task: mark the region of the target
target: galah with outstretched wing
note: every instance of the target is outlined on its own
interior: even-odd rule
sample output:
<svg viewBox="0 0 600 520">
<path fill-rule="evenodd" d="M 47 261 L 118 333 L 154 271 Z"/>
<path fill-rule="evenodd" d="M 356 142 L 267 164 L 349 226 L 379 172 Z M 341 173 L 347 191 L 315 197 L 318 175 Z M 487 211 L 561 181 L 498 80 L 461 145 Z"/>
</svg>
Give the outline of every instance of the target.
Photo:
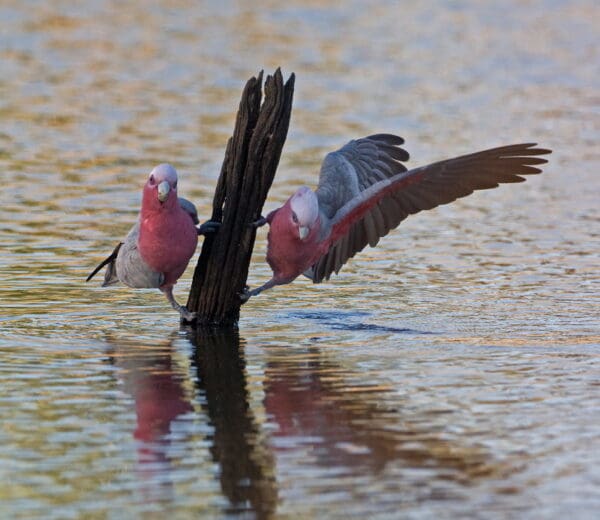
<svg viewBox="0 0 600 520">
<path fill-rule="evenodd" d="M 173 295 L 173 287 L 185 270 L 197 246 L 198 235 L 217 230 L 218 223 L 208 222 L 197 228 L 198 220 L 195 206 L 187 200 L 177 196 L 177 172 L 170 164 L 161 164 L 152 170 L 143 189 L 142 203 L 139 218 L 123 242 L 119 243 L 111 255 L 102 262 L 88 277 L 87 282 L 103 267 L 107 265 L 103 286 L 111 285 L 120 281 L 131 288 L 157 288 L 164 293 L 171 305 L 188 322 L 196 317 L 183 306 L 177 303 Z"/>
<path fill-rule="evenodd" d="M 273 277 L 262 286 L 241 295 L 243 301 L 273 286 L 290 283 L 302 273 L 317 283 L 329 279 L 332 273 L 337 273 L 346 262 L 368 244 L 372 247 L 391 230 L 397 227 L 408 215 L 449 203 L 476 190 L 495 188 L 500 184 L 525 181 L 522 175 L 541 173 L 534 165 L 546 163 L 546 159 L 537 156 L 552 153 L 532 143 L 508 145 L 450 159 L 407 171 L 402 162 L 408 160 L 409 154 L 399 146 L 405 142 L 401 137 L 387 134 L 378 134 L 351 141 L 340 149 L 327 155 L 322 163 L 317 191 L 302 187 L 280 208 L 254 223 L 257 227 L 269 222 L 267 260 L 273 271 Z"/>
</svg>

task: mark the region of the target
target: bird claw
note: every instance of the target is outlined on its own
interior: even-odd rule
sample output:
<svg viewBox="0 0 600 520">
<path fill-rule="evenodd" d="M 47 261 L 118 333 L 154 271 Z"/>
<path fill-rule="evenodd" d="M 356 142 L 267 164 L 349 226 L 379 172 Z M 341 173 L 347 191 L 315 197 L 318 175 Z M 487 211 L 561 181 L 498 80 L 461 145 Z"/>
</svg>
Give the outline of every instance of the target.
<svg viewBox="0 0 600 520">
<path fill-rule="evenodd" d="M 242 292 L 238 294 L 242 303 L 242 304 L 247 302 L 252 295 L 252 291 L 250 291 L 249 285 L 245 285 L 243 290 Z"/>
<path fill-rule="evenodd" d="M 218 231 L 221 225 L 221 223 L 216 221 L 212 221 L 210 220 L 206 222 L 204 222 L 199 228 L 198 226 L 197 231 L 198 235 L 206 235 L 210 233 L 214 233 Z"/>
<path fill-rule="evenodd" d="M 185 306 L 181 306 L 178 310 L 182 319 L 187 322 L 193 322 L 196 318 L 197 314 L 194 312 L 189 312 Z"/>
<path fill-rule="evenodd" d="M 265 290 L 277 285 L 277 280 L 273 278 L 261 286 L 251 290 L 248 289 L 250 288 L 246 285 L 243 292 L 238 294 L 243 303 L 247 302 L 250 298 L 258 295 Z"/>
<path fill-rule="evenodd" d="M 255 221 L 249 223 L 248 226 L 249 227 L 256 229 L 263 226 L 267 223 L 267 219 L 265 217 L 261 216 L 260 218 Z"/>
</svg>

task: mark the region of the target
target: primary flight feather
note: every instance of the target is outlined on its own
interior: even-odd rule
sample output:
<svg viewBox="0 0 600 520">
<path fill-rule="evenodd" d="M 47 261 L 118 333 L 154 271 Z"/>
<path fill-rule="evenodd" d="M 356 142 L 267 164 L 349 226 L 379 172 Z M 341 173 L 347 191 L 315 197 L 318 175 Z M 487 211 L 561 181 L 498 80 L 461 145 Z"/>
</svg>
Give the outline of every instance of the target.
<svg viewBox="0 0 600 520">
<path fill-rule="evenodd" d="M 541 156 L 552 152 L 533 143 L 513 144 L 465 155 L 409 170 L 402 163 L 410 157 L 401 146 L 405 141 L 400 137 L 388 134 L 377 134 L 349 142 L 337 151 L 328 154 L 323 161 L 316 192 L 307 187 L 300 187 L 282 207 L 273 211 L 265 218 L 261 218 L 255 225 L 269 224 L 267 260 L 274 274 L 267 283 L 242 295 L 243 301 L 273 286 L 290 283 L 302 273 L 317 283 L 337 273 L 348 260 L 368 245 L 375 246 L 380 238 L 399 225 L 408 215 L 449 203 L 478 190 L 494 188 L 503 183 L 523 182 L 523 175 L 541 173 L 537 166 L 548 161 Z"/>
</svg>

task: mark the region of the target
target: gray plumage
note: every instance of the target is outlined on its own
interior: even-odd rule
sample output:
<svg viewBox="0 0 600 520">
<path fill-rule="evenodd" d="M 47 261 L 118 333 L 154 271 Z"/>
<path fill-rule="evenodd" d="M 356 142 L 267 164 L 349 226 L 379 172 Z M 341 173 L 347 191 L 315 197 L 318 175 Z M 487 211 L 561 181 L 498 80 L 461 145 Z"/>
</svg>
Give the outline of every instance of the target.
<svg viewBox="0 0 600 520">
<path fill-rule="evenodd" d="M 196 226 L 199 222 L 197 210 L 194 204 L 188 200 L 182 197 L 178 197 L 178 200 L 181 207 L 191 216 L 193 221 Z"/>
<path fill-rule="evenodd" d="M 410 158 L 408 152 L 398 146 L 405 142 L 401 137 L 385 134 L 378 134 L 351 141 L 337 151 L 327 154 L 321 165 L 318 187 L 316 193 L 321 211 L 329 220 L 333 219 L 340 208 L 370 186 L 382 180 L 406 171 L 406 167 L 399 161 L 406 161 Z"/>
<path fill-rule="evenodd" d="M 153 271 L 142 258 L 138 249 L 138 243 L 140 223 L 139 219 L 131 229 L 123 242 L 119 243 L 109 257 L 96 267 L 86 280 L 91 280 L 95 274 L 105 266 L 107 266 L 102 286 L 108 286 L 120 282 L 132 288 L 158 288 L 164 283 L 164 274 Z M 190 216 L 196 225 L 199 221 L 196 208 L 193 203 L 182 197 L 178 197 L 179 204 Z"/>
<path fill-rule="evenodd" d="M 138 221 L 129 232 L 124 242 L 121 243 L 114 262 L 110 264 L 106 271 L 103 286 L 111 285 L 120 281 L 126 285 L 133 288 L 157 288 L 161 286 L 164 280 L 164 274 L 155 272 L 145 263 L 140 254 L 138 248 L 139 229 L 140 225 Z"/>
<path fill-rule="evenodd" d="M 550 153 L 550 150 L 536 148 L 534 143 L 517 144 L 491 149 L 438 162 L 408 171 L 401 162 L 409 159 L 408 153 L 398 146 L 405 142 L 398 136 L 379 134 L 349 142 L 338 151 L 328 154 L 323 162 L 316 194 L 319 202 L 322 236 L 333 235 L 333 243 L 329 250 L 303 274 L 317 283 L 338 272 L 347 261 L 367 245 L 375 246 L 380 238 L 396 227 L 409 215 L 454 201 L 475 191 L 497 187 L 501 183 L 521 182 L 525 180 L 521 175 L 541 173 L 541 169 L 531 166 L 546 163 L 545 159 L 534 156 Z"/>
</svg>

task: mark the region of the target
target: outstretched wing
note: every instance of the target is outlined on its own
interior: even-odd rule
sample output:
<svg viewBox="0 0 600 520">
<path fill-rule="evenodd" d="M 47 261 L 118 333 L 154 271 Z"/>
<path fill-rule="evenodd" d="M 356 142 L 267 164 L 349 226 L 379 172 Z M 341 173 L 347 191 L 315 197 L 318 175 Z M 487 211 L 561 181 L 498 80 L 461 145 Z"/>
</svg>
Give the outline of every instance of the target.
<svg viewBox="0 0 600 520">
<path fill-rule="evenodd" d="M 329 153 L 322 162 L 318 187 L 316 192 L 321 212 L 329 219 L 334 218 L 339 209 L 374 184 L 406 171 L 406 167 L 401 162 L 409 159 L 409 154 L 399 146 L 405 142 L 401 137 L 389 134 L 376 134 L 349 142 L 337 151 Z"/>
<path fill-rule="evenodd" d="M 495 188 L 501 183 L 524 182 L 522 175 L 541 173 L 540 169 L 533 166 L 547 163 L 546 159 L 537 156 L 552 153 L 548 149 L 536 148 L 536 143 L 524 143 L 495 148 L 438 162 L 402 173 L 372 184 L 340 208 L 331 221 L 330 248 L 305 274 L 316 283 L 329 278 L 333 272 L 337 273 L 344 263 L 367 245 L 375 246 L 380 238 L 399 225 L 408 215 L 449 203 L 459 198 L 467 196 L 476 190 Z"/>
</svg>

